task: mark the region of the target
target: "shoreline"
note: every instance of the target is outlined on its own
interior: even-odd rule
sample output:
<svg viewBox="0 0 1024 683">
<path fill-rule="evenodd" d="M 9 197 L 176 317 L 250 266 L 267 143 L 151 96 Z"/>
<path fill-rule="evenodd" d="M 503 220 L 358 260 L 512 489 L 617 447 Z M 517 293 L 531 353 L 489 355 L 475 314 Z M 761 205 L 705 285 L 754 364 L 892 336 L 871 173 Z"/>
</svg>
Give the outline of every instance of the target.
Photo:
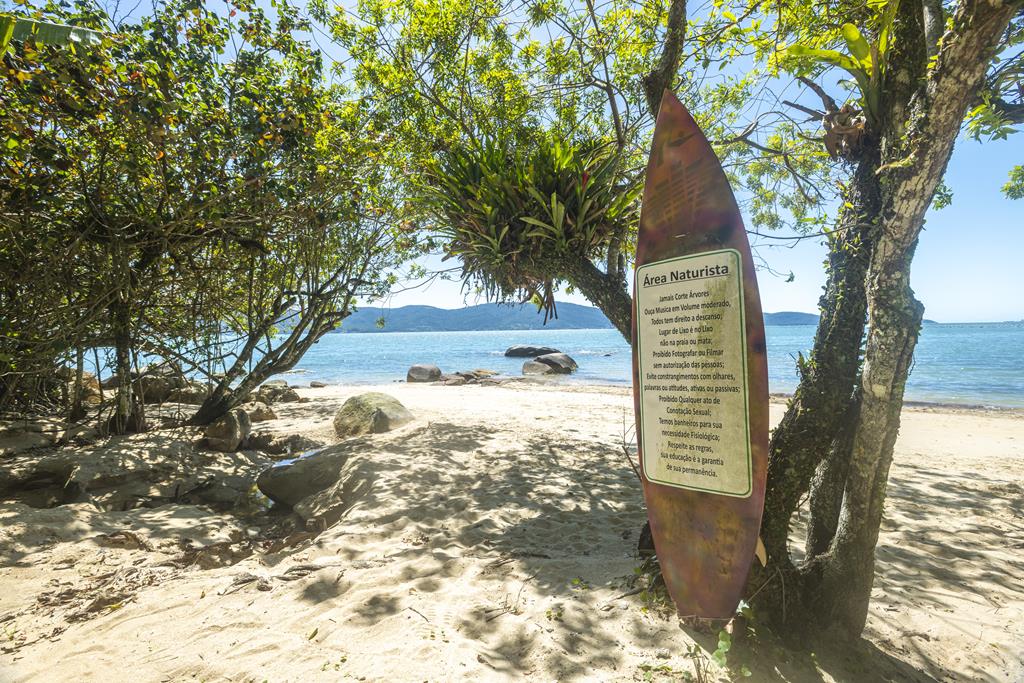
<svg viewBox="0 0 1024 683">
<path fill-rule="evenodd" d="M 493 378 L 504 381 L 503 386 L 509 386 L 521 383 L 571 390 L 591 388 L 620 390 L 629 393 L 633 390 L 631 383 L 615 381 L 595 381 L 590 379 L 567 377 L 554 375 L 543 377 L 525 377 L 498 374 Z M 988 413 L 997 413 L 1024 417 L 1024 405 L 1019 406 L 978 403 L 960 403 L 948 401 L 905 400 L 902 407 L 923 410 Z M 400 386 L 408 383 L 403 379 L 393 379 L 389 382 L 370 379 L 363 381 L 337 381 L 325 380 L 306 371 L 281 373 L 277 378 L 286 378 L 290 376 L 303 375 L 302 383 L 293 383 L 287 379 L 290 387 L 298 390 L 309 389 L 309 381 L 321 381 L 326 383 L 328 387 L 350 387 L 354 388 Z M 769 393 L 769 403 L 785 403 L 794 397 L 792 392 L 773 392 Z"/>
</svg>

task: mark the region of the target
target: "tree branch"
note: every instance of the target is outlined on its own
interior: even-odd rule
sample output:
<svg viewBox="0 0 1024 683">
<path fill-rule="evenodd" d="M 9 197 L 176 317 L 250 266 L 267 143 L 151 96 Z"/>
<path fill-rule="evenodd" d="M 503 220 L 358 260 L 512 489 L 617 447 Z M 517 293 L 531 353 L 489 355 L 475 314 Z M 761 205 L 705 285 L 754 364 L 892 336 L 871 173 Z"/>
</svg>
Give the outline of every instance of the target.
<svg viewBox="0 0 1024 683">
<path fill-rule="evenodd" d="M 643 78 L 643 86 L 649 110 L 653 116 L 657 117 L 663 92 L 671 88 L 678 68 L 686 35 L 686 0 L 672 0 L 669 10 L 664 46 L 658 63 L 650 73 Z"/>
</svg>

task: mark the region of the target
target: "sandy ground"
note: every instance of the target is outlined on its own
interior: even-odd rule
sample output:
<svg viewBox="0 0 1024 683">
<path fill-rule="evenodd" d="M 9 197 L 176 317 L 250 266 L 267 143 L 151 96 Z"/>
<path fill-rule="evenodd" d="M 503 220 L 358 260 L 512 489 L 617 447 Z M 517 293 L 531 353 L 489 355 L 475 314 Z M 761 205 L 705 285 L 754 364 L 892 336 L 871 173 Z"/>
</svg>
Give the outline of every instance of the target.
<svg viewBox="0 0 1024 683">
<path fill-rule="evenodd" d="M 256 534 L 244 521 L 185 504 L 104 514 L 84 503 L 43 510 L 0 502 L 0 681 L 215 681 L 684 680 L 695 664 L 687 650 L 695 643 L 714 651 L 716 636 L 692 631 L 640 594 L 621 597 L 634 583 L 636 535 L 644 519 L 638 484 L 622 453 L 624 426 L 632 420 L 631 396 L 626 389 L 516 384 L 499 387 L 395 384 L 378 388 L 398 397 L 418 418 L 399 431 L 359 441 L 373 467 L 372 485 L 345 518 L 312 540 L 282 551 L 257 553 L 238 562 L 174 562 L 183 548 L 226 547 Z M 831 681 L 928 680 L 1016 681 L 1024 679 L 1024 419 L 1021 414 L 947 409 L 906 409 L 878 552 L 878 577 L 865 640 L 838 648 L 842 654 L 760 656 L 748 664 L 755 680 Z M 278 406 L 272 429 L 334 441 L 330 419 L 346 397 L 369 388 L 331 387 L 301 391 L 313 402 Z"/>
</svg>

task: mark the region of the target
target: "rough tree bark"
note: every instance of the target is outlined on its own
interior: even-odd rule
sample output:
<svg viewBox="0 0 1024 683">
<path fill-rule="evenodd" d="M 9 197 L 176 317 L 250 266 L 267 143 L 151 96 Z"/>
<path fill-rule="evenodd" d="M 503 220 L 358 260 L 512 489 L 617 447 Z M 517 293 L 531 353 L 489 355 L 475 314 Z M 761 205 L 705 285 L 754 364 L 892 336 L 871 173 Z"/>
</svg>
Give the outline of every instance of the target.
<svg viewBox="0 0 1024 683">
<path fill-rule="evenodd" d="M 779 631 L 794 637 L 835 627 L 856 638 L 865 626 L 874 572 L 874 558 L 894 443 L 898 432 L 904 390 L 923 313 L 909 286 L 910 266 L 925 215 L 943 175 L 966 110 L 981 85 L 999 39 L 1020 4 L 966 0 L 959 7 L 931 71 L 926 64 L 931 40 L 920 0 L 901 4 L 896 49 L 887 75 L 884 110 L 875 133 L 877 156 L 861 163 L 875 188 L 873 194 L 859 194 L 850 202 L 858 214 L 869 217 L 864 256 L 869 256 L 860 306 L 867 304 L 868 330 L 864 358 L 843 412 L 831 414 L 839 431 L 825 431 L 808 451 L 808 462 L 795 461 L 790 441 L 800 435 L 793 425 L 800 419 L 792 406 L 773 437 L 763 535 L 771 560 L 758 588 L 777 580 L 782 585 L 759 594 L 759 603 L 769 607 L 768 615 Z M 811 486 L 811 517 L 804 562 L 793 565 L 786 546 L 791 517 L 806 480 Z M 816 355 L 828 350 L 818 338 L 811 358 L 814 371 L 820 370 Z M 813 384 L 803 375 L 797 398 Z M 845 344 L 862 337 L 851 328 Z M 816 461 L 813 478 L 805 464 Z M 829 308 L 823 298 L 823 322 Z"/>
<path fill-rule="evenodd" d="M 880 169 L 883 197 L 879 235 L 871 261 L 867 286 L 869 326 L 860 383 L 862 391 L 853 438 L 846 491 L 836 535 L 829 549 L 829 565 L 822 588 L 833 597 L 832 610 L 838 623 L 849 632 L 859 634 L 864 626 L 874 571 L 874 556 L 895 440 L 899 429 L 903 397 L 924 310 L 909 285 L 910 267 L 927 211 L 944 174 L 967 108 L 981 87 L 998 44 L 1012 16 L 1023 4 L 993 0 L 967 0 L 958 7 L 951 29 L 943 39 L 936 64 L 914 92 L 906 121 L 893 121 Z"/>
</svg>

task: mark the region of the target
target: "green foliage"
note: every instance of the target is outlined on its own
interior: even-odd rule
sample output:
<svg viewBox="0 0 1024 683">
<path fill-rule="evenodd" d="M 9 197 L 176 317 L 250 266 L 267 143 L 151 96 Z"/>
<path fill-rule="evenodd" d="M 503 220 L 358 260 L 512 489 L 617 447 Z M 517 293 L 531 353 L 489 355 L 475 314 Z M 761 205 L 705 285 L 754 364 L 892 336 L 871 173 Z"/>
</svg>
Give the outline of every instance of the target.
<svg viewBox="0 0 1024 683">
<path fill-rule="evenodd" d="M 982 97 L 981 102 L 969 110 L 966 117 L 968 135 L 977 140 L 1006 140 L 1010 135 L 1019 131 L 1018 126 L 1019 122 L 1008 115 L 1005 110 L 995 105 L 990 95 L 986 93 Z"/>
<path fill-rule="evenodd" d="M 840 67 L 854 77 L 860 91 L 862 107 L 871 123 L 876 123 L 880 112 L 880 101 L 891 43 L 892 28 L 900 0 L 873 0 L 869 5 L 873 12 L 872 23 L 874 31 L 874 40 L 870 43 L 853 23 L 846 22 L 841 25 L 840 34 L 848 52 L 844 53 L 837 50 L 797 43 L 785 49 L 785 55 L 800 61 Z"/>
<path fill-rule="evenodd" d="M 953 198 L 953 192 L 943 180 L 936 189 L 932 204 L 932 208 L 938 210 L 945 208 L 952 204 Z"/>
<path fill-rule="evenodd" d="M 164 3 L 138 24 L 123 26 L 87 51 L 42 45 L 36 34 L 11 42 L 0 100 L 5 115 L 0 122 L 0 198 L 6 210 L 0 224 L 0 268 L 12 275 L 0 292 L 0 304 L 8 314 L 0 322 L 0 338 L 24 340 L 2 350 L 22 366 L 35 354 L 45 366 L 77 347 L 131 346 L 123 361 L 142 352 L 174 358 L 191 370 L 215 373 L 238 365 L 241 354 L 269 359 L 268 368 L 294 363 L 294 353 L 281 351 L 272 335 L 281 319 L 292 319 L 285 343 L 294 352 L 340 323 L 358 296 L 378 296 L 388 285 L 385 270 L 411 241 L 397 233 L 392 164 L 381 162 L 391 152 L 380 134 L 366 128 L 366 110 L 340 87 L 325 83 L 320 53 L 296 37 L 306 27 L 293 7 L 279 2 L 270 18 L 260 8 L 238 5 L 233 17 L 220 16 L 190 1 Z M 102 18 L 46 6 L 53 19 L 100 24 Z M 237 350 L 238 338 L 254 340 L 242 353 Z"/>
<path fill-rule="evenodd" d="M 430 170 L 428 183 L 421 188 L 432 229 L 445 240 L 447 255 L 461 258 L 464 279 L 480 284 L 491 297 L 500 298 L 540 296 L 545 303 L 551 304 L 553 280 L 570 272 L 580 259 L 598 256 L 611 239 L 636 228 L 641 178 L 625 171 L 621 154 L 612 145 L 596 143 L 586 146 L 569 145 L 553 136 L 530 148 L 514 147 L 508 140 L 491 138 L 451 148 Z"/>
<path fill-rule="evenodd" d="M 93 45 L 98 44 L 102 41 L 102 34 L 97 31 L 69 25 L 31 19 L 8 14 L 0 14 L 0 54 L 6 51 L 12 40 L 23 41 L 31 38 L 36 44 L 45 45 L 65 46 L 71 44 Z"/>
<path fill-rule="evenodd" d="M 1020 199 L 1024 198 L 1024 166 L 1019 165 L 1011 169 L 1007 183 L 1003 185 L 1002 190 L 1005 196 L 1011 199 Z"/>
</svg>

